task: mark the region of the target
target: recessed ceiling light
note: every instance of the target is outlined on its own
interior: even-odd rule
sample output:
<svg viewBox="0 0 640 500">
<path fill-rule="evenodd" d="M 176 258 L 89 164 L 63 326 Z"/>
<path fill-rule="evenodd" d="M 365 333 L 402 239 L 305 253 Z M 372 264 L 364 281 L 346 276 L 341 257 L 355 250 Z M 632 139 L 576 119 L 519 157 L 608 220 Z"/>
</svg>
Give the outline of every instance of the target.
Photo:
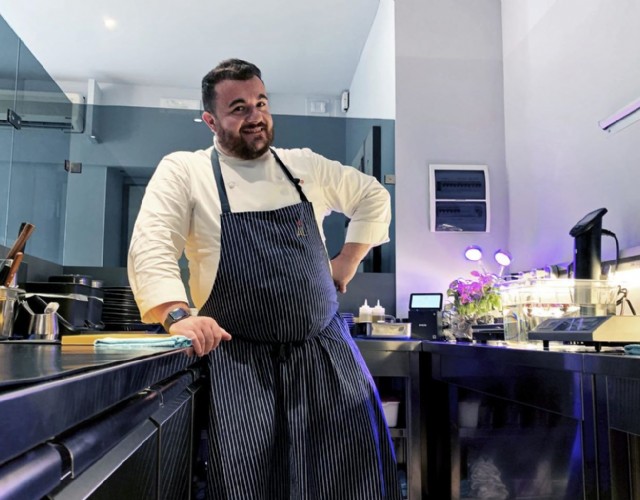
<svg viewBox="0 0 640 500">
<path fill-rule="evenodd" d="M 103 19 L 105 27 L 110 30 L 115 30 L 117 26 L 117 22 L 114 18 L 108 17 L 104 17 Z"/>
</svg>

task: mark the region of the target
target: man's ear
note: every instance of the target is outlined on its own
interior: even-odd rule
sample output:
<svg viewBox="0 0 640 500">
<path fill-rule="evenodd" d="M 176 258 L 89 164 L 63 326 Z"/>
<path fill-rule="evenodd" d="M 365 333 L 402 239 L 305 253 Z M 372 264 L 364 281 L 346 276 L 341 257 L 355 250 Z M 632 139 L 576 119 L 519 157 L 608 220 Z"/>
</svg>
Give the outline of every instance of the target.
<svg viewBox="0 0 640 500">
<path fill-rule="evenodd" d="M 212 131 L 212 132 L 216 133 L 217 131 L 217 125 L 216 120 L 213 114 L 207 111 L 204 111 L 202 115 L 203 120 Z"/>
</svg>

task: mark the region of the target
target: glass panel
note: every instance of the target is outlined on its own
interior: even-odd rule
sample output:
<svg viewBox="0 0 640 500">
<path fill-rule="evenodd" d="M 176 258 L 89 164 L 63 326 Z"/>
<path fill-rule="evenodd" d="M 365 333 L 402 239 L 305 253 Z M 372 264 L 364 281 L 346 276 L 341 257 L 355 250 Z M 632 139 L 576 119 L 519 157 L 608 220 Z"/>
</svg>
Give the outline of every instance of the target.
<svg viewBox="0 0 640 500">
<path fill-rule="evenodd" d="M 15 133 L 7 228 L 7 243 L 12 244 L 17 237 L 21 222 L 31 222 L 36 228 L 26 246 L 26 253 L 56 263 L 62 264 L 62 247 L 65 219 L 67 173 L 64 169 L 64 160 L 69 154 L 69 137 L 60 130 L 26 128 Z"/>
<path fill-rule="evenodd" d="M 452 453 L 452 471 L 459 471 L 459 478 L 452 478 L 454 491 L 459 487 L 459 498 L 492 498 L 496 499 L 529 498 L 545 499 L 566 498 L 583 498 L 581 425 L 579 421 L 531 407 L 460 390 L 458 402 L 457 421 L 452 422 L 452 427 L 457 429 L 457 435 L 454 439 Z"/>
<path fill-rule="evenodd" d="M 0 244 L 5 244 L 6 240 L 8 195 L 9 190 L 11 167 L 12 146 L 15 129 L 6 122 L 7 107 L 15 105 L 16 76 L 19 39 L 2 17 L 0 17 L 0 57 L 0 175 Z"/>
<path fill-rule="evenodd" d="M 69 158 L 70 136 L 57 126 L 39 125 L 35 128 L 26 126 L 14 132 L 12 162 L 9 186 L 6 245 L 10 245 L 16 240 L 21 222 L 31 222 L 36 226 L 36 230 L 25 247 L 28 254 L 57 263 L 62 263 L 62 250 L 65 216 L 67 173 L 64 168 L 64 161 Z M 31 53 L 26 46 L 20 43 L 18 63 L 16 112 L 29 116 L 51 116 L 47 102 L 56 101 L 64 103 L 66 98 L 61 90 Z"/>
</svg>

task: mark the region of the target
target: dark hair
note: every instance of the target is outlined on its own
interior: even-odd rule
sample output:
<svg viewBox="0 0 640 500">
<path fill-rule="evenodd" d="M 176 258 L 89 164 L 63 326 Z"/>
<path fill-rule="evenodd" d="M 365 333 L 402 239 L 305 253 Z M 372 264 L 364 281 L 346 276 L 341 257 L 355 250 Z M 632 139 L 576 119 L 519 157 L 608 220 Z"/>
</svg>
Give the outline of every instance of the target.
<svg viewBox="0 0 640 500">
<path fill-rule="evenodd" d="M 216 95 L 215 88 L 218 83 L 225 80 L 249 80 L 254 77 L 261 78 L 261 72 L 259 68 L 253 64 L 239 59 L 228 59 L 219 63 L 215 68 L 205 75 L 202 81 L 202 99 L 204 110 L 214 114 L 215 110 L 215 101 Z"/>
</svg>

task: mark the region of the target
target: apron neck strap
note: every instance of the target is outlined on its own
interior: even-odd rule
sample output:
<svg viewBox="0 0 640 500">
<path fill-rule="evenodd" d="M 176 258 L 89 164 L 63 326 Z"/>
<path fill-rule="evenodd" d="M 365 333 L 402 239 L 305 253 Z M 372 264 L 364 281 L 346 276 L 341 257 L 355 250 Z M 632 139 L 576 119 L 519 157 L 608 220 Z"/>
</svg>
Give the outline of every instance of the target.
<svg viewBox="0 0 640 500">
<path fill-rule="evenodd" d="M 295 187 L 299 195 L 302 202 L 308 202 L 308 200 L 302 189 L 300 185 L 300 178 L 294 178 L 288 169 L 284 164 L 277 154 L 273 148 L 269 148 L 272 154 L 289 180 Z"/>
<path fill-rule="evenodd" d="M 218 152 L 214 146 L 211 153 L 211 161 L 215 180 L 221 204 L 221 209 L 222 213 L 231 213 L 228 197 L 222 175 Z M 281 160 L 276 153 L 274 149 L 270 148 L 272 154 L 288 179 L 295 187 L 299 195 L 302 202 L 309 202 L 300 185 L 300 179 L 294 177 Z"/>
</svg>

